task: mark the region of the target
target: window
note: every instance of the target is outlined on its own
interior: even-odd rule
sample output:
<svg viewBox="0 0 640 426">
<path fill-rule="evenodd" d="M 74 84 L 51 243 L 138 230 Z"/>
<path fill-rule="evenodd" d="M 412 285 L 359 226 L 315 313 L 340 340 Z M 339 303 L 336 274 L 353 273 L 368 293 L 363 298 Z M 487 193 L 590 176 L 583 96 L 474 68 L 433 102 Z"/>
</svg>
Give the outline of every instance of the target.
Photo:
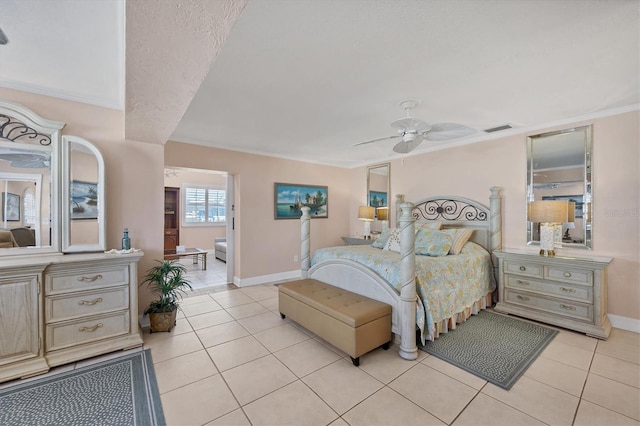
<svg viewBox="0 0 640 426">
<path fill-rule="evenodd" d="M 182 189 L 183 197 L 183 215 L 182 220 L 184 225 L 207 224 L 222 224 L 226 223 L 226 190 L 216 186 L 185 184 Z"/>
<path fill-rule="evenodd" d="M 36 216 L 35 201 L 34 188 L 27 188 L 23 194 L 24 225 L 28 225 L 32 226 L 36 225 Z"/>
</svg>

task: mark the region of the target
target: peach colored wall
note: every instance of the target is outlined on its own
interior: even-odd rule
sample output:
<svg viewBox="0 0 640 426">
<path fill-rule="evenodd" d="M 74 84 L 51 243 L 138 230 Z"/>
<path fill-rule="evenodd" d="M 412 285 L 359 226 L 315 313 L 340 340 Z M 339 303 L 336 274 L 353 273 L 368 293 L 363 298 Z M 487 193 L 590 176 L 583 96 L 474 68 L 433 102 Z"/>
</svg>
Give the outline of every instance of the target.
<svg viewBox="0 0 640 426">
<path fill-rule="evenodd" d="M 234 177 L 236 217 L 235 246 L 235 277 L 248 278 L 285 272 L 300 269 L 300 264 L 293 261 L 294 255 L 300 256 L 300 222 L 296 220 L 274 220 L 274 183 L 278 182 L 328 186 L 328 219 L 311 219 L 311 246 L 313 251 L 319 247 L 342 244 L 340 236 L 347 235 L 349 208 L 352 193 L 349 184 L 350 171 L 346 169 L 198 146 L 170 141 L 165 146 L 166 167 L 182 167 L 226 171 Z"/>
<path fill-rule="evenodd" d="M 215 238 L 226 236 L 226 224 L 205 226 L 183 226 L 180 224 L 179 232 L 180 244 L 189 247 L 195 247 L 207 250 L 213 250 Z M 180 188 L 184 183 L 216 185 L 226 189 L 226 176 L 219 174 L 201 172 L 190 170 L 178 169 L 177 176 L 167 177 L 164 178 L 165 186 L 170 187 L 176 187 Z M 184 211 L 184 207 L 181 202 L 180 212 L 182 217 Z"/>
<path fill-rule="evenodd" d="M 608 270 L 609 288 L 608 313 L 640 320 L 640 229 L 639 118 L 640 114 L 636 111 L 618 115 L 543 129 L 532 133 L 506 137 L 485 142 L 407 157 L 403 161 L 395 160 L 391 166 L 391 197 L 402 192 L 410 202 L 434 195 L 456 195 L 478 200 L 488 205 L 491 185 L 503 187 L 503 239 L 505 247 L 526 247 L 526 138 L 531 135 L 593 123 L 593 176 L 594 214 L 593 251 L 562 249 L 559 253 L 573 256 L 592 255 L 614 258 Z M 366 189 L 365 167 L 352 170 L 352 188 L 364 197 Z M 361 224 L 353 218 L 349 223 L 352 234 L 361 230 Z M 349 207 L 353 211 L 358 207 L 354 200 Z"/>
<path fill-rule="evenodd" d="M 0 97 L 23 105 L 45 118 L 67 123 L 61 134 L 80 136 L 92 142 L 101 152 L 105 160 L 106 174 L 106 210 L 107 248 L 120 248 L 123 227 L 129 227 L 133 247 L 144 249 L 145 255 L 138 265 L 140 277 L 153 264 L 155 259 L 162 259 L 163 251 L 163 179 L 164 161 L 163 146 L 124 140 L 124 113 L 120 111 L 83 104 L 4 88 L 0 88 Z M 141 287 L 139 294 L 139 308 L 145 307 L 152 298 L 145 287 Z"/>
</svg>

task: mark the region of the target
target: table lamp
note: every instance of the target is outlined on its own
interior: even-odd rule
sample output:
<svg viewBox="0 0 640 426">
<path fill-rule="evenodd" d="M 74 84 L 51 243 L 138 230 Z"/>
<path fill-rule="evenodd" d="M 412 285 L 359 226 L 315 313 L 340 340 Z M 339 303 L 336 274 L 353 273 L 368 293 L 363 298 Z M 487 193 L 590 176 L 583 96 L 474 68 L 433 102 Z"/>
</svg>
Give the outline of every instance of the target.
<svg viewBox="0 0 640 426">
<path fill-rule="evenodd" d="M 562 238 L 564 240 L 571 240 L 570 231 L 571 229 L 575 229 L 575 209 L 576 203 L 573 201 L 569 201 L 568 208 L 568 217 L 567 222 L 562 224 L 562 229 L 565 231 Z"/>
<path fill-rule="evenodd" d="M 529 221 L 540 224 L 540 255 L 545 256 L 555 256 L 554 234 L 556 225 L 560 225 L 568 221 L 568 202 L 556 200 L 543 200 L 541 201 L 534 201 L 529 204 Z"/>
<path fill-rule="evenodd" d="M 388 207 L 380 207 L 376 209 L 377 220 L 378 219 L 382 224 L 382 231 L 386 230 L 388 227 Z"/>
<path fill-rule="evenodd" d="M 363 235 L 364 239 L 369 239 L 371 232 L 371 223 L 374 219 L 375 212 L 375 208 L 370 206 L 360 206 L 358 212 L 358 219 L 364 221 L 364 231 Z"/>
</svg>

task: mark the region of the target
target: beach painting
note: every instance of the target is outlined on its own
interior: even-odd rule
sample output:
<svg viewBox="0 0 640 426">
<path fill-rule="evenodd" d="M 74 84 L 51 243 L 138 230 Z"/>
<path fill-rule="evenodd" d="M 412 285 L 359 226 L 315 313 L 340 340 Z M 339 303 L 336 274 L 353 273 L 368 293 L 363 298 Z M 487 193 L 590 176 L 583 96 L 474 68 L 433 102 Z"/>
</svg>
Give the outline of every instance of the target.
<svg viewBox="0 0 640 426">
<path fill-rule="evenodd" d="M 98 219 L 98 190 L 97 183 L 78 181 L 73 180 L 71 183 L 70 191 L 71 203 L 71 219 Z"/>
<path fill-rule="evenodd" d="M 304 205 L 310 207 L 310 214 L 311 218 L 328 218 L 328 186 L 317 186 L 283 183 L 275 183 L 274 193 L 275 219 L 299 219 L 302 213 L 301 209 Z"/>
</svg>

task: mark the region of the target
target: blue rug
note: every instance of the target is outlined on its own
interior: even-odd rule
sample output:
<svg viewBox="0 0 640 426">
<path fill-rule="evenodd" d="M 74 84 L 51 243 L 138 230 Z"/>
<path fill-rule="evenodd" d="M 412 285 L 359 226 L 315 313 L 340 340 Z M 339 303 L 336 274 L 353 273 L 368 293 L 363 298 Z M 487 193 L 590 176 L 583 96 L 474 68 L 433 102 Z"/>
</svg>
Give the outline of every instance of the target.
<svg viewBox="0 0 640 426">
<path fill-rule="evenodd" d="M 553 329 L 486 310 L 472 316 L 465 322 L 458 325 L 456 329 L 443 334 L 439 338 L 420 347 L 424 351 L 467 371 L 504 389 L 510 389 L 556 335 L 558 331 Z"/>
<path fill-rule="evenodd" d="M 164 425 L 165 421 L 150 353 L 148 349 L 70 371 L 16 384 L 0 390 L 0 425 L 66 425 Z"/>
</svg>

